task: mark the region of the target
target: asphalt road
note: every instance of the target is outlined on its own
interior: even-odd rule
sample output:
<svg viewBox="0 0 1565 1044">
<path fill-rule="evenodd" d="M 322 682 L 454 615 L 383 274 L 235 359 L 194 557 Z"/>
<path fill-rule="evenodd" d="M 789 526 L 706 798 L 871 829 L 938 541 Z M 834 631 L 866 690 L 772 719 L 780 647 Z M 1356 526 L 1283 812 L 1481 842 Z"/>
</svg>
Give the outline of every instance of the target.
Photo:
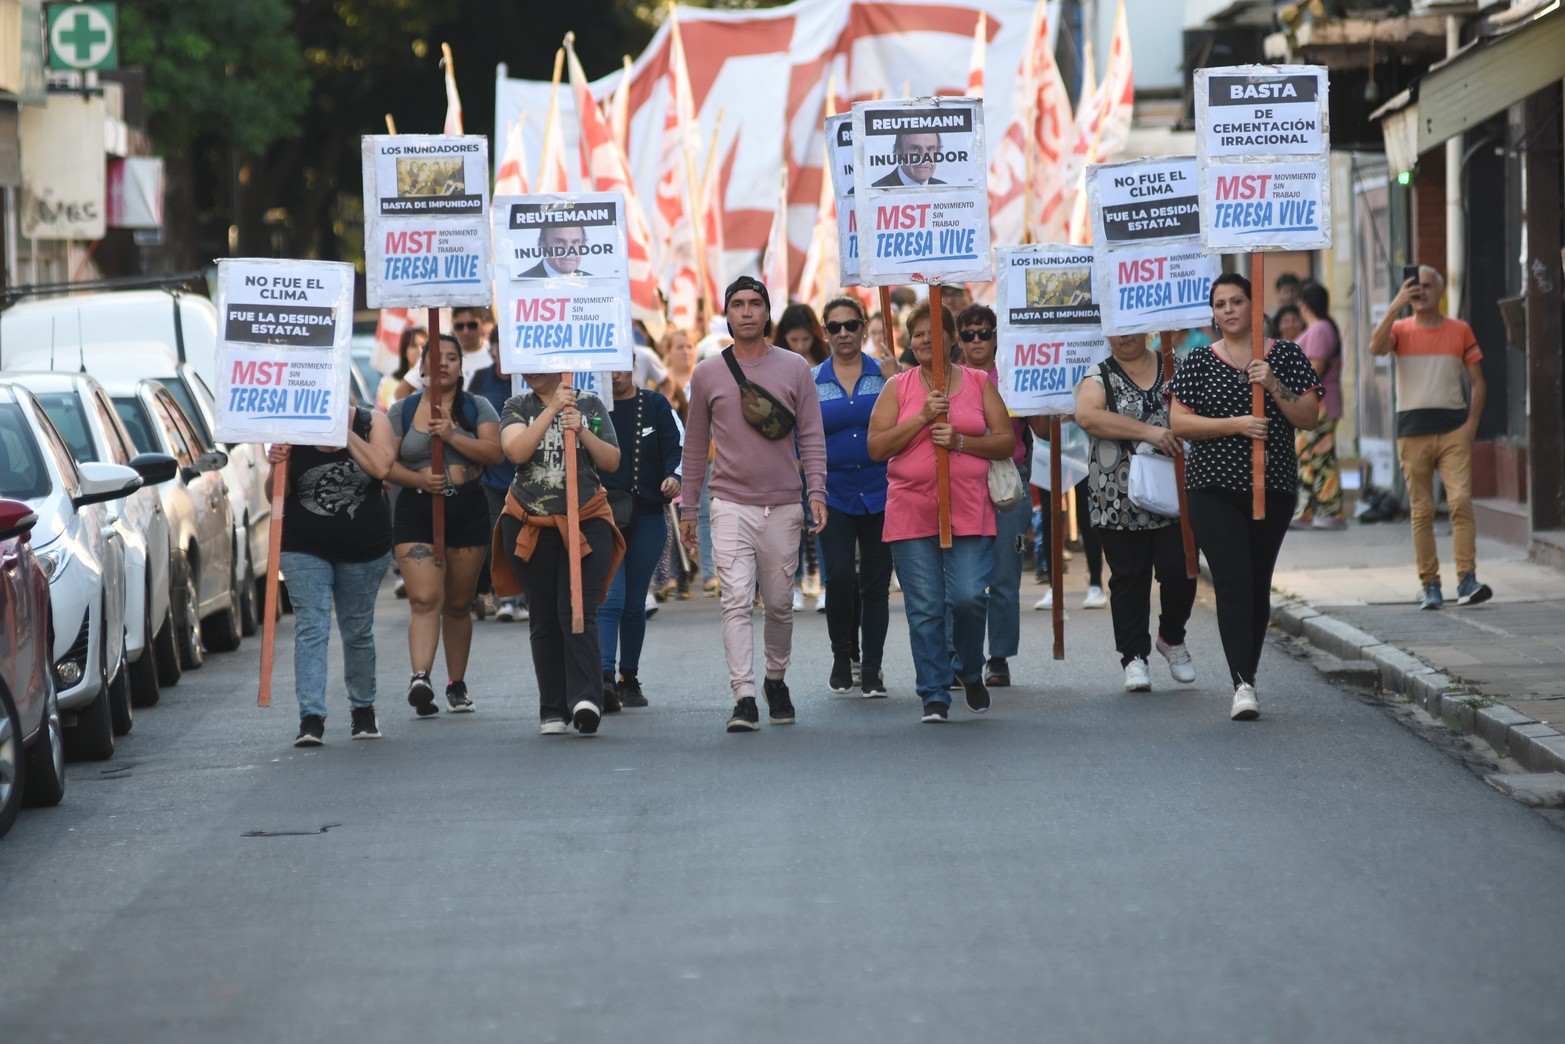
<svg viewBox="0 0 1565 1044">
<path fill-rule="evenodd" d="M 1067 661 L 1050 661 L 1046 614 L 1027 612 L 1016 684 L 982 720 L 955 709 L 951 726 L 919 726 L 901 612 L 893 610 L 886 702 L 829 695 L 824 616 L 799 616 L 792 683 L 800 724 L 731 737 L 714 601 L 670 605 L 652 623 L 642 675 L 653 707 L 608 718 L 598 738 L 540 737 L 524 624 L 479 623 L 470 680 L 479 713 L 416 722 L 403 700 L 405 606 L 387 591 L 379 620 L 382 741 L 349 743 L 345 696 L 335 681 L 326 748 L 294 750 L 290 620 L 280 628 L 277 698 L 269 711 L 254 706 L 259 640 L 191 675 L 144 714 L 107 765 L 72 765 L 65 804 L 24 814 L 0 852 L 0 1040 L 11 1041 L 1146 1041 L 1556 1041 L 1565 1038 L 1559 957 L 1565 936 L 1565 833 L 1494 792 L 1443 753 L 1274 648 L 1262 663 L 1262 722 L 1230 724 L 1213 616 L 1201 608 L 1190 639 L 1202 681 L 1177 689 L 1156 660 L 1152 695 L 1121 693 L 1106 613 L 1072 611 Z"/>
</svg>

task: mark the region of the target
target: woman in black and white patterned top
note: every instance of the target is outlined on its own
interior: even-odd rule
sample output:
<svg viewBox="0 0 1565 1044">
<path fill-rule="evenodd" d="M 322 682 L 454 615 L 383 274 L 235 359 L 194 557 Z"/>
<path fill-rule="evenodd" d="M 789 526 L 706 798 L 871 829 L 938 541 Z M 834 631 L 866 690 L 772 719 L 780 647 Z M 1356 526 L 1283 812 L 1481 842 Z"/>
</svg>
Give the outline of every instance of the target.
<svg viewBox="0 0 1565 1044">
<path fill-rule="evenodd" d="M 1195 680 L 1194 668 L 1185 645 L 1185 632 L 1196 592 L 1196 582 L 1186 576 L 1181 529 L 1177 519 L 1151 514 L 1129 500 L 1130 463 L 1139 443 L 1147 442 L 1169 457 L 1179 452 L 1179 441 L 1168 427 L 1168 405 L 1164 397 L 1172 374 L 1165 373 L 1161 356 L 1147 348 L 1145 335 L 1109 336 L 1110 357 L 1087 371 L 1076 390 L 1075 422 L 1092 437 L 1086 486 L 1092 526 L 1097 531 L 1110 567 L 1110 606 L 1126 692 L 1148 691 L 1151 686 L 1147 662 L 1154 645 L 1149 633 L 1151 585 L 1155 574 L 1160 590 L 1160 612 L 1156 650 L 1167 660 L 1174 679 L 1185 684 Z"/>
<path fill-rule="evenodd" d="M 1255 677 L 1269 619 L 1271 576 L 1292 515 L 1298 482 L 1293 429 L 1312 427 L 1323 386 L 1302 350 L 1291 341 L 1272 341 L 1261 358 L 1252 353 L 1251 284 L 1242 276 L 1226 272 L 1214 281 L 1209 298 L 1221 340 L 1191 351 L 1179 367 L 1172 386 L 1171 425 L 1174 434 L 1193 443 L 1186 466 L 1187 503 L 1191 524 L 1212 573 L 1221 637 L 1235 689 L 1231 711 L 1232 720 L 1252 720 L 1259 716 Z M 1265 518 L 1252 521 L 1252 442 L 1265 441 Z M 1252 384 L 1264 390 L 1264 419 L 1251 417 Z"/>
</svg>

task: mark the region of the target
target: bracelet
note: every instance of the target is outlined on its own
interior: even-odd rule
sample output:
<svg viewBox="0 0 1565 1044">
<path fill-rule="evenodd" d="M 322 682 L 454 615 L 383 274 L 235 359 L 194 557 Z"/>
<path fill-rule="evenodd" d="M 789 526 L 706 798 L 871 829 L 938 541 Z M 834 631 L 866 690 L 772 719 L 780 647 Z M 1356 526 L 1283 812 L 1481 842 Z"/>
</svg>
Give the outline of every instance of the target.
<svg viewBox="0 0 1565 1044">
<path fill-rule="evenodd" d="M 956 452 L 961 453 L 965 453 L 965 435 L 961 434 L 958 434 L 958 444 Z"/>
</svg>

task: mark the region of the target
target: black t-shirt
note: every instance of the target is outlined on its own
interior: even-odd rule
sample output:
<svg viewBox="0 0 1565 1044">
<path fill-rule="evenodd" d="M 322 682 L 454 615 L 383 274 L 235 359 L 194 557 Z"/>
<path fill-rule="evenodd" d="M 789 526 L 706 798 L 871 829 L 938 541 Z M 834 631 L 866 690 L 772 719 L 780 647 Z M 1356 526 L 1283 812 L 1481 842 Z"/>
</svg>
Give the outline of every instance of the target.
<svg viewBox="0 0 1565 1044">
<path fill-rule="evenodd" d="M 282 551 L 303 553 L 334 562 L 370 562 L 391 551 L 391 518 L 381 482 L 364 471 L 345 448 L 324 451 L 308 445 L 294 445 L 288 458 L 289 488 L 284 505 Z M 367 440 L 370 434 L 371 412 L 361 407 L 354 410 L 353 430 Z"/>
<path fill-rule="evenodd" d="M 1247 374 L 1224 359 L 1210 345 L 1193 349 L 1179 365 L 1170 389 L 1174 399 L 1197 415 L 1213 418 L 1248 416 L 1251 412 L 1251 387 Z M 1215 489 L 1243 493 L 1252 492 L 1251 439 L 1237 434 L 1214 439 L 1192 440 L 1185 473 L 1187 490 Z M 1265 487 L 1268 492 L 1295 494 L 1299 480 L 1293 427 L 1269 393 L 1264 395 L 1264 411 L 1269 423 L 1265 455 Z M 1281 385 L 1298 395 L 1314 394 L 1318 399 L 1324 390 L 1319 377 L 1298 344 L 1278 339 L 1266 357 Z"/>
</svg>

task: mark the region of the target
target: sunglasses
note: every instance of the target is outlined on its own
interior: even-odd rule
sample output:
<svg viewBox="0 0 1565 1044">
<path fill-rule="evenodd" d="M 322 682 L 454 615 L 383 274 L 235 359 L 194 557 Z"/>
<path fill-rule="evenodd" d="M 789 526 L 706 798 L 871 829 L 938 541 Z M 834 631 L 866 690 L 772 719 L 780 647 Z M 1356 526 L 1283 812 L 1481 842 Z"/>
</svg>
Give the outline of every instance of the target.
<svg viewBox="0 0 1565 1044">
<path fill-rule="evenodd" d="M 465 321 L 461 322 L 454 322 L 452 325 L 454 330 L 475 330 L 480 327 L 480 323 L 476 321 Z"/>
<path fill-rule="evenodd" d="M 863 320 L 856 319 L 839 322 L 834 321 L 825 323 L 825 329 L 828 334 L 834 335 L 844 330 L 852 333 L 856 333 L 865 325 Z"/>
<path fill-rule="evenodd" d="M 959 336 L 963 342 L 970 342 L 974 340 L 988 340 L 993 338 L 996 332 L 995 328 L 982 328 L 980 329 L 972 329 L 960 331 Z"/>
</svg>

